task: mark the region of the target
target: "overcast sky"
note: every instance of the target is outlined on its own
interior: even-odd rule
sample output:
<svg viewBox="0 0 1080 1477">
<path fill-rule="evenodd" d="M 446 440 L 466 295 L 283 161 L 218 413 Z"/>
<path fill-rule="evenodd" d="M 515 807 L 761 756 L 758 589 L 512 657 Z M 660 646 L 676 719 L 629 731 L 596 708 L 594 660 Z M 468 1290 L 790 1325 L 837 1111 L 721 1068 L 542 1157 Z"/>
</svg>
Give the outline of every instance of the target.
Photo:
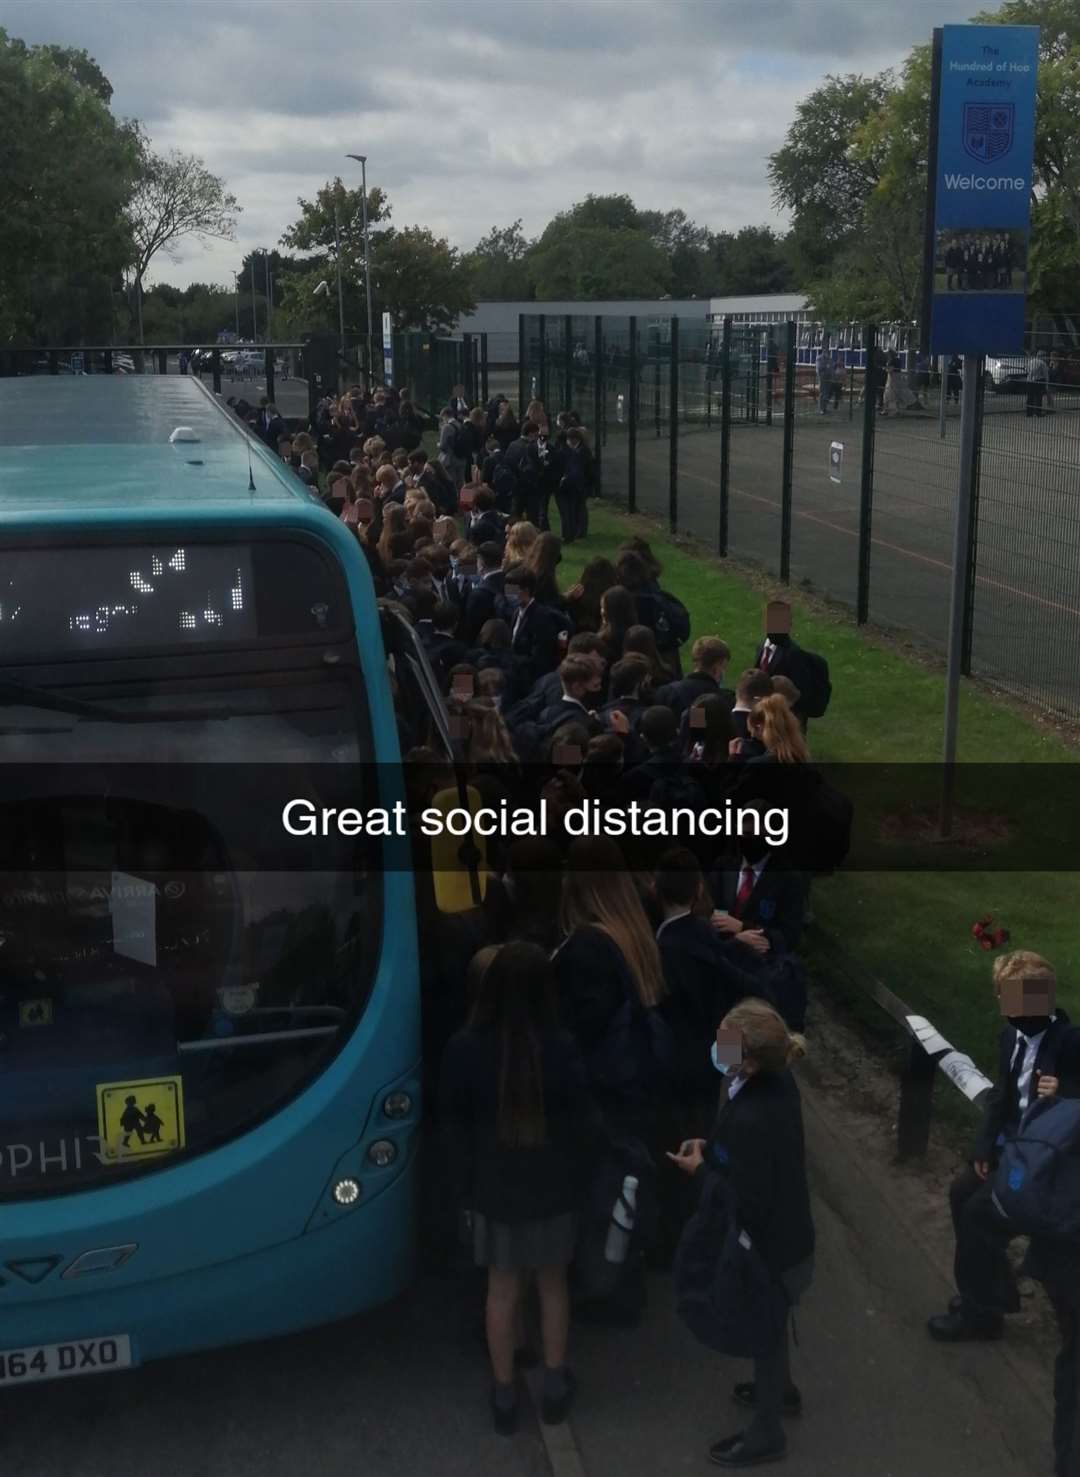
<svg viewBox="0 0 1080 1477">
<path fill-rule="evenodd" d="M 912 44 L 928 39 L 934 24 L 965 20 L 980 6 L 969 0 L 679 0 L 313 0 L 290 4 L 267 0 L 0 0 L 0 24 L 14 37 L 86 48 L 111 79 L 115 112 L 140 119 L 157 148 L 196 152 L 225 179 L 243 206 L 236 243 L 184 243 L 175 262 L 157 258 L 156 280 L 230 282 L 245 251 L 274 244 L 296 213 L 296 201 L 339 172 L 350 185 L 359 183 L 359 167 L 343 157 L 348 151 L 368 154 L 369 179 L 389 192 L 395 224 L 425 224 L 467 249 L 491 226 L 522 218 L 528 234 L 585 193 L 629 192 L 642 208 L 680 208 L 715 230 L 780 219 L 771 211 L 766 157 L 781 142 L 796 103 L 828 72 L 871 72 L 900 62 Z"/>
</svg>

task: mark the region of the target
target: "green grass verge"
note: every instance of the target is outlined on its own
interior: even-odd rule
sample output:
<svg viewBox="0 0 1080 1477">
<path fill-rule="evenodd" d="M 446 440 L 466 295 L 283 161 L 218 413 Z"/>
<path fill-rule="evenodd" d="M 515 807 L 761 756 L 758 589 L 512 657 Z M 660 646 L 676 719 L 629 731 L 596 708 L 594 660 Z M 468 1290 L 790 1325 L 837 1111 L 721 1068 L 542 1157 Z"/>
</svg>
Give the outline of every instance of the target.
<svg viewBox="0 0 1080 1477">
<path fill-rule="evenodd" d="M 917 1012 L 927 1015 L 945 1036 L 986 1066 L 992 1065 L 994 1040 L 1000 1025 L 990 991 L 990 956 L 971 937 L 971 924 L 987 912 L 1011 931 L 1011 946 L 1033 948 L 1055 962 L 1061 1004 L 1080 1017 L 1080 884 L 1072 874 L 971 872 L 850 872 L 815 881 L 812 906 L 824 929 L 838 936 L 847 952 L 886 983 Z M 790 588 L 796 639 L 828 658 L 834 691 L 827 716 L 810 727 L 814 758 L 834 762 L 937 763 L 942 753 L 943 673 L 804 600 Z M 760 636 L 763 599 L 761 581 L 668 536 L 656 522 L 592 503 L 590 538 L 565 550 L 560 573 L 563 588 L 573 582 L 587 558 L 612 553 L 631 531 L 647 536 L 664 565 L 664 585 L 679 594 L 691 612 L 693 634 L 720 634 L 733 649 L 732 672 L 752 662 Z M 1080 754 L 1053 731 L 1038 728 L 1007 703 L 965 682 L 960 699 L 959 758 L 963 763 L 1080 763 Z M 816 973 L 827 971 L 827 958 L 811 948 Z"/>
</svg>

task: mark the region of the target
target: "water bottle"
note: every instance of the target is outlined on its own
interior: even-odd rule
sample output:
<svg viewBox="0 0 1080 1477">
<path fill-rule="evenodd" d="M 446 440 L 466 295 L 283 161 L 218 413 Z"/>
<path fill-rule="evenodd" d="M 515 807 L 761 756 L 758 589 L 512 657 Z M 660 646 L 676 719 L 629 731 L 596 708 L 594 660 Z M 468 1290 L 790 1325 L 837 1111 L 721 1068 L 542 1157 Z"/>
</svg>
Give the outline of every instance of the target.
<svg viewBox="0 0 1080 1477">
<path fill-rule="evenodd" d="M 625 1262 L 628 1254 L 632 1232 L 636 1217 L 636 1196 L 639 1182 L 635 1176 L 627 1175 L 623 1181 L 621 1192 L 615 1203 L 605 1244 L 604 1256 L 607 1262 L 617 1264 Z"/>
<path fill-rule="evenodd" d="M 624 420 L 624 397 L 621 393 L 617 395 L 616 410 L 617 423 L 622 424 Z"/>
</svg>

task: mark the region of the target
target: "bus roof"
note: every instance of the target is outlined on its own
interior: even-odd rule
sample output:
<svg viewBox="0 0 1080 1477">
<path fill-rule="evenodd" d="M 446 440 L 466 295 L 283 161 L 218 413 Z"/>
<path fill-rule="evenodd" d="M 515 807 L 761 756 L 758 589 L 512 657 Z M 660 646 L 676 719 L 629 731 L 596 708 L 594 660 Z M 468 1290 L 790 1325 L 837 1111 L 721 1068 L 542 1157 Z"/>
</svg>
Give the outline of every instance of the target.
<svg viewBox="0 0 1080 1477">
<path fill-rule="evenodd" d="M 143 509 L 206 512 L 316 501 L 295 475 L 243 430 L 240 424 L 194 376 L 101 375 L 0 378 L 0 516 L 80 509 L 85 512 Z M 179 426 L 191 427 L 199 440 L 170 444 L 170 434 Z M 255 490 L 249 487 L 249 449 Z"/>
</svg>

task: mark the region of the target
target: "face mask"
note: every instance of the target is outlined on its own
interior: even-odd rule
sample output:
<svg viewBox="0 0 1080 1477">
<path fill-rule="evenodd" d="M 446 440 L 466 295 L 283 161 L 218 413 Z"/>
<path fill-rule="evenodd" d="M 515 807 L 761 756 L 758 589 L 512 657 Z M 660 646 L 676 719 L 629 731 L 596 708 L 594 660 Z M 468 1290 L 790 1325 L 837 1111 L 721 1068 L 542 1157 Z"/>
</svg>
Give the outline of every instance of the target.
<svg viewBox="0 0 1080 1477">
<path fill-rule="evenodd" d="M 722 1075 L 727 1075 L 731 1072 L 732 1068 L 730 1063 L 720 1061 L 718 1058 L 718 1046 L 715 1040 L 712 1044 L 710 1054 L 712 1065 L 716 1071 Z"/>
</svg>

